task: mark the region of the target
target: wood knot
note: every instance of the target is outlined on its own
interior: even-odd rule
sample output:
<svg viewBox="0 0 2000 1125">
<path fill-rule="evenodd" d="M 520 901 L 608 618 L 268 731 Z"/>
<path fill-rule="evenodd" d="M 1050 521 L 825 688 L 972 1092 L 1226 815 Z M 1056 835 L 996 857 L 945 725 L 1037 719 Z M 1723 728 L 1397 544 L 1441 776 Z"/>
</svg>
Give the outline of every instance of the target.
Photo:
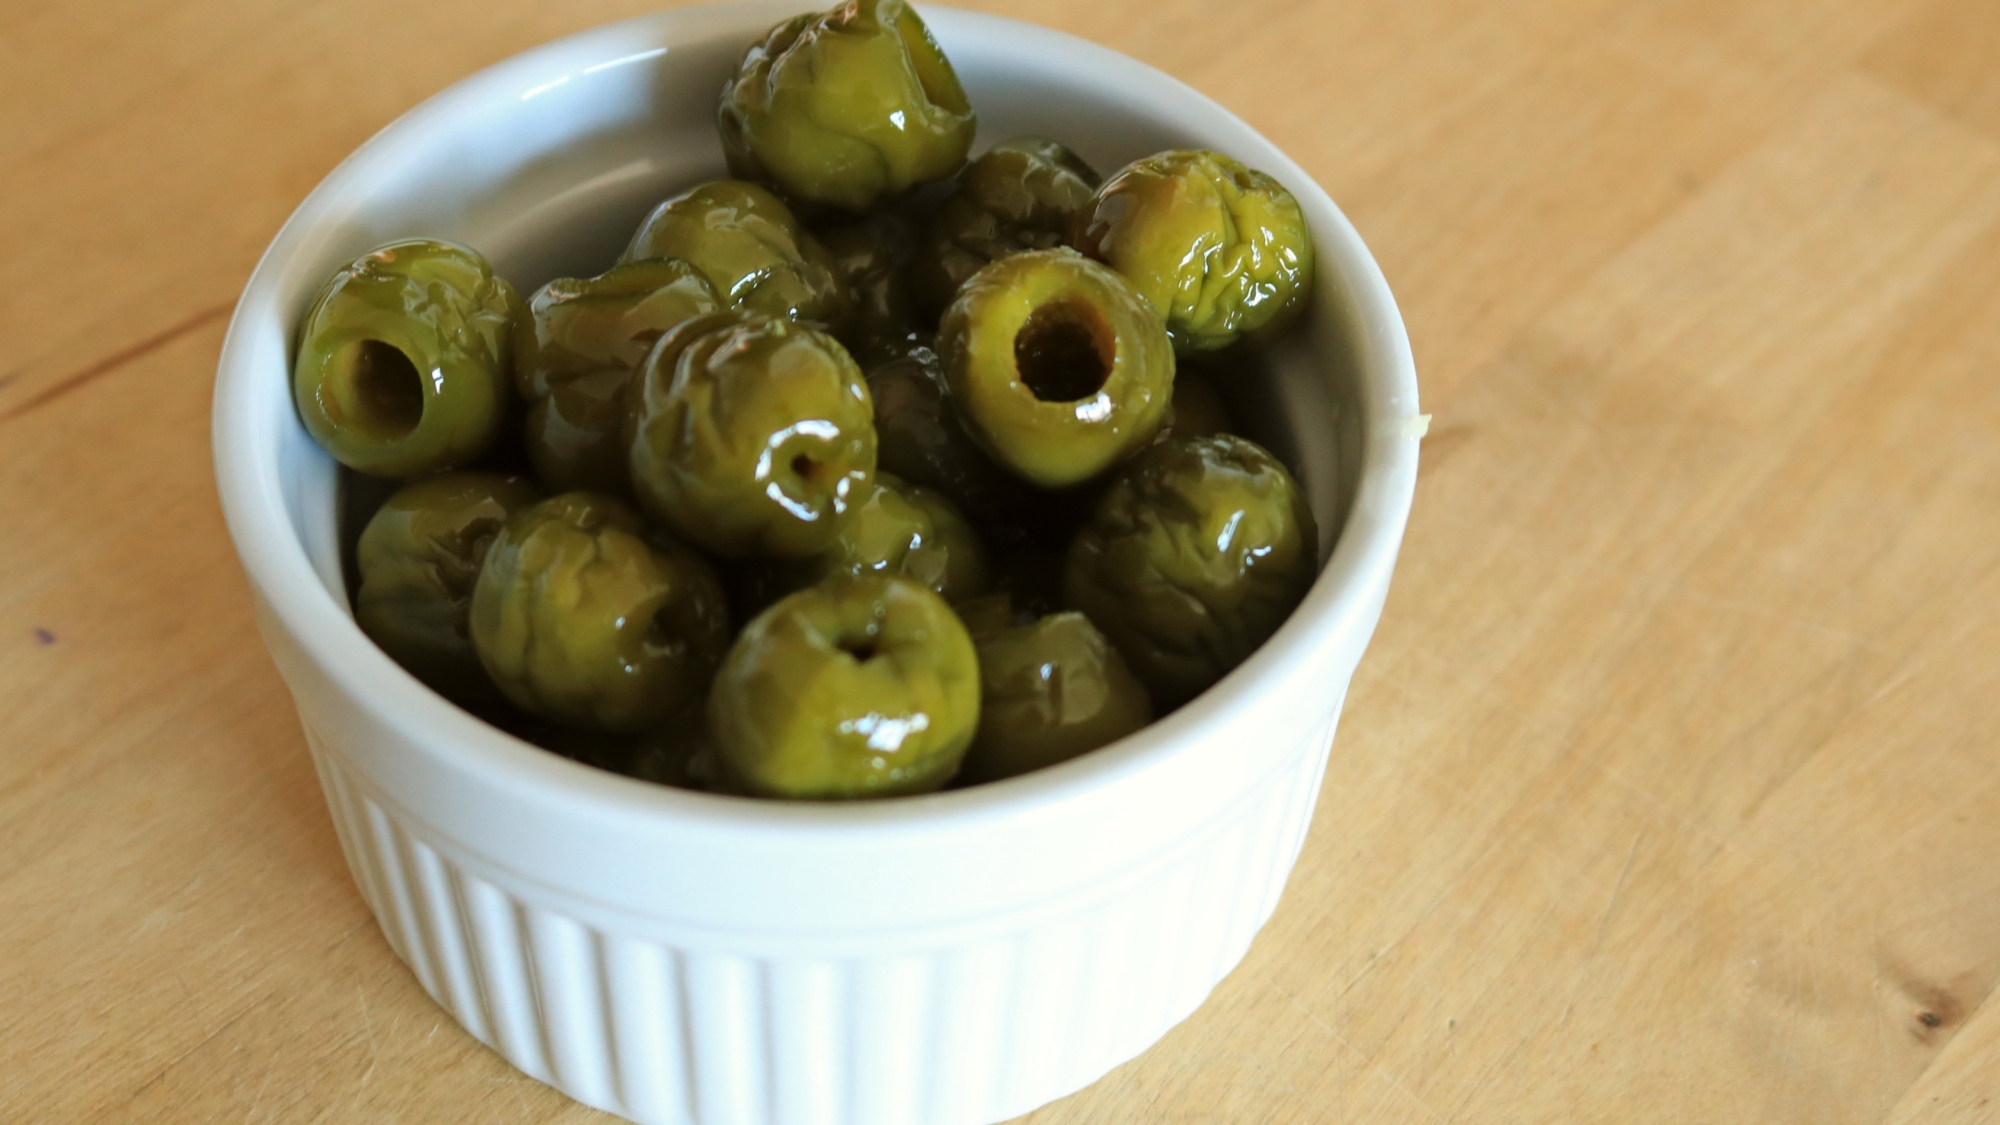
<svg viewBox="0 0 2000 1125">
<path fill-rule="evenodd" d="M 1934 1041 L 1938 1032 L 1957 1024 L 1966 1015 L 1966 1006 L 1954 993 L 1942 986 L 1920 984 L 1909 989 L 1910 996 L 1916 1002 L 1915 1023 L 1909 1030 L 1918 1041 L 1928 1044 Z"/>
<path fill-rule="evenodd" d="M 1883 982 L 1892 985 L 1902 1003 L 1893 1005 L 1891 1011 L 1900 1008 L 1911 1022 L 1905 1025 L 1914 1040 L 1927 1045 L 1935 1043 L 1942 1032 L 1960 1023 L 1967 1016 L 1968 1004 L 1963 997 L 1974 982 L 1962 974 L 1945 984 L 1928 974 L 1919 974 L 1892 958 L 1884 958 L 1882 969 Z"/>
</svg>

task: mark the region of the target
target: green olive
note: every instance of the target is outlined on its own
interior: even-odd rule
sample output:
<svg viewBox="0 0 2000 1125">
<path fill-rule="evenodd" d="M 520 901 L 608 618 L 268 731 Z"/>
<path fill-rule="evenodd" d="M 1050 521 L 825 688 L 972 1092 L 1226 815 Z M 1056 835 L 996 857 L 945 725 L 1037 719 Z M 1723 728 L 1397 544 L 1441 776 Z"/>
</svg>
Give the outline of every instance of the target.
<svg viewBox="0 0 2000 1125">
<path fill-rule="evenodd" d="M 909 281 L 909 267 L 914 251 L 914 237 L 905 223 L 892 212 L 876 211 L 863 218 L 815 231 L 832 258 L 846 291 L 849 314 L 838 335 L 865 369 L 903 355 L 923 337 Z"/>
<path fill-rule="evenodd" d="M 919 285 L 936 311 L 947 306 L 963 282 L 990 262 L 1025 250 L 1048 249 L 1064 244 L 1076 214 L 1089 203 L 1100 179 L 1095 170 L 1060 143 L 1029 135 L 1009 140 L 985 152 L 960 174 L 956 191 L 944 201 L 932 222 L 919 262 Z"/>
<path fill-rule="evenodd" d="M 508 516 L 540 499 L 539 489 L 522 477 L 486 473 L 448 472 L 401 487 L 384 502 L 361 532 L 355 552 L 360 583 L 353 604 L 357 623 L 388 655 L 436 691 L 472 710 L 489 711 L 499 696 L 473 650 L 468 631 L 468 616 L 474 588 L 489 546 Z"/>
<path fill-rule="evenodd" d="M 599 492 L 619 496 L 629 492 L 626 447 L 622 440 L 627 389 L 631 381 L 631 372 L 603 371 L 555 385 L 547 396 L 530 406 L 524 424 L 523 435 L 533 470 L 553 490 Z"/>
<path fill-rule="evenodd" d="M 709 699 L 710 724 L 723 770 L 743 790 L 763 796 L 839 799 L 927 792 L 943 786 L 954 775 L 979 723 L 979 671 L 972 641 L 948 605 L 924 585 L 895 577 L 838 575 L 779 601 L 745 626 L 723 662 Z"/>
<path fill-rule="evenodd" d="M 655 372 L 663 392 L 671 383 L 680 355 L 693 343 L 715 332 L 763 319 L 763 315 L 740 309 L 724 309 L 690 318 L 661 335 L 625 385 L 621 395 L 623 415 L 620 442 L 622 462 L 619 477 L 633 494 L 638 492 L 630 472 L 644 407 L 644 384 L 649 370 Z"/>
<path fill-rule="evenodd" d="M 798 16 L 777 25 L 746 52 L 722 93 L 717 119 L 732 175 L 773 183 L 794 199 L 858 212 L 920 184 L 948 177 L 963 164 L 974 135 L 975 117 L 950 64 L 915 11 L 900 0 L 848 0 L 824 12 Z"/>
<path fill-rule="evenodd" d="M 306 429 L 342 465 L 378 476 L 409 477 L 464 465 L 491 448 L 506 422 L 510 401 L 511 323 L 521 305 L 517 294 L 477 252 L 454 243 L 411 239 L 382 246 L 339 270 L 323 287 L 303 320 L 293 380 L 295 402 Z"/>
<path fill-rule="evenodd" d="M 1092 257 L 1112 265 L 1164 318 L 1178 348 L 1200 352 L 1225 347 L 1242 337 L 1278 330 L 1302 309 L 1312 287 L 1315 247 L 1297 200 L 1274 179 L 1221 154 L 1204 150 L 1171 150 L 1133 162 L 1106 181 L 1073 225 L 1071 244 Z"/>
<path fill-rule="evenodd" d="M 648 258 L 626 262 L 590 279 L 558 278 L 541 287 L 527 300 L 527 314 L 517 322 L 514 334 L 514 373 L 521 396 L 531 402 L 546 397 L 552 388 L 575 379 L 607 371 L 631 373 L 662 334 L 692 317 L 716 311 L 724 306 L 706 275 L 690 262 L 674 258 Z"/>
<path fill-rule="evenodd" d="M 970 437 L 1007 468 L 1043 488 L 1063 488 L 1091 479 L 1151 439 L 1166 414 L 1174 378 L 1174 352 L 1158 315 L 1114 272 L 1068 249 L 1024 252 L 989 264 L 966 282 L 942 318 L 938 346 L 952 405 Z"/>
<path fill-rule="evenodd" d="M 527 314 L 516 323 L 514 344 L 515 376 L 519 391 L 530 405 L 525 424 L 526 444 L 537 475 L 554 491 L 588 490 L 621 495 L 628 491 L 626 447 L 623 438 L 626 386 L 651 347 L 665 332 L 694 317 L 717 311 L 721 306 L 706 276 L 680 259 L 645 259 L 622 264 L 593 279 L 560 278 L 542 287 L 527 302 Z"/>
<path fill-rule="evenodd" d="M 758 185 L 737 180 L 708 181 L 661 203 L 642 223 L 620 261 L 629 262 L 650 258 L 681 258 L 704 273 L 718 296 L 730 306 L 793 319 L 809 319 L 836 325 L 846 316 L 846 297 L 830 255 L 777 196 Z"/>
<path fill-rule="evenodd" d="M 876 468 L 876 440 L 867 385 L 843 347 L 824 331 L 782 319 L 752 314 L 695 336 L 708 322 L 693 322 L 661 339 L 641 370 L 630 405 L 630 472 L 635 494 L 647 512 L 692 542 L 728 557 L 804 558 L 831 547 L 855 505 L 869 495 Z"/>
<path fill-rule="evenodd" d="M 792 569 L 794 587 L 810 585 L 836 573 L 898 575 L 921 583 L 952 602 L 984 592 L 990 583 L 984 549 L 976 533 L 950 502 L 939 493 L 907 483 L 890 473 L 877 471 L 873 490 L 854 512 L 831 547 Z"/>
<path fill-rule="evenodd" d="M 1014 776 L 1064 761 L 1122 738 L 1152 722 L 1152 709 L 1145 689 L 1107 639 L 1082 613 L 1066 612 L 1044 617 L 1037 621 L 976 636 L 982 690 L 979 728 L 958 780 L 976 783 Z"/>
<path fill-rule="evenodd" d="M 952 500 L 998 546 L 1016 546 L 1030 529 L 1040 526 L 1048 508 L 1047 495 L 999 466 L 971 440 L 947 400 L 941 365 L 934 351 L 920 347 L 870 370 L 867 377 L 874 405 L 880 467 L 918 485 L 937 490 Z"/>
<path fill-rule="evenodd" d="M 471 640 L 484 667 L 511 700 L 529 713 L 598 732 L 638 732 L 700 699 L 729 640 L 724 594 L 713 572 L 697 553 L 653 532 L 623 501 L 576 491 L 553 497 L 513 514 L 495 538 L 474 590 L 470 618 Z"/>
<path fill-rule="evenodd" d="M 1084 613 L 1108 635 L 1159 704 L 1171 707 L 1192 698 L 1244 660 L 1282 624 L 1316 578 L 1316 530 L 1303 496 L 1287 470 L 1261 446 L 1233 435 L 1173 438 L 1146 449 L 1120 470 L 1070 549 L 1065 568 L 1065 604 Z"/>
</svg>

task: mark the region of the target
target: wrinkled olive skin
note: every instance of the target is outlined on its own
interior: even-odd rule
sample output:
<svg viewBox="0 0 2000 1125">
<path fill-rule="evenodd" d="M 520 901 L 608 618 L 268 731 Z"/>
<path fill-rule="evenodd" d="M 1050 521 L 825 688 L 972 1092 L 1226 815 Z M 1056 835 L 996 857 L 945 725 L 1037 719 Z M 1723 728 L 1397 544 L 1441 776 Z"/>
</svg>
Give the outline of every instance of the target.
<svg viewBox="0 0 2000 1125">
<path fill-rule="evenodd" d="M 591 491 L 620 496 L 629 493 L 627 448 L 623 440 L 627 393 L 633 372 L 601 371 L 556 385 L 547 396 L 530 406 L 524 423 L 523 436 L 530 462 L 538 478 L 557 491 Z"/>
<path fill-rule="evenodd" d="M 662 334 L 646 355 L 633 375 L 626 401 L 627 427 L 624 437 L 628 443 L 632 439 L 635 422 L 641 407 L 640 385 L 649 370 L 657 371 L 669 381 L 681 354 L 693 343 L 721 330 L 774 319 L 768 315 L 741 309 L 724 309 L 689 318 Z"/>
<path fill-rule="evenodd" d="M 1030 136 L 1011 139 L 982 154 L 959 175 L 957 187 L 933 219 L 919 262 L 919 284 L 933 311 L 945 308 L 965 281 L 990 262 L 1025 250 L 1048 249 L 1064 244 L 1077 214 L 1089 203 L 1101 179 L 1094 169 L 1061 144 L 1044 138 Z"/>
<path fill-rule="evenodd" d="M 1153 716 L 1146 690 L 1108 640 L 1082 613 L 1067 612 L 1046 616 L 1033 623 L 975 636 L 982 686 L 980 725 L 957 780 L 972 783 L 1011 777 L 1061 762 L 1108 744 L 1148 724 Z"/>
<path fill-rule="evenodd" d="M 1236 432 L 1231 413 L 1215 388 L 1213 380 L 1202 370 L 1182 362 L 1177 368 L 1174 387 L 1167 420 L 1159 434 L 1159 438 L 1209 435 Z"/>
<path fill-rule="evenodd" d="M 784 598 L 749 623 L 728 652 L 709 697 L 710 724 L 723 771 L 742 791 L 763 796 L 816 799 L 847 799 L 927 792 L 942 787 L 954 775 L 979 723 L 979 669 L 971 638 L 946 603 L 926 587 L 899 577 L 840 575 Z"/>
<path fill-rule="evenodd" d="M 468 464 L 492 446 L 508 419 L 511 402 L 511 325 L 522 303 L 516 293 L 476 251 L 449 242 L 410 239 L 382 246 L 336 272 L 321 290 L 303 321 L 293 378 L 294 397 L 305 428 L 341 465 L 381 477 L 412 477 Z"/>
<path fill-rule="evenodd" d="M 923 584 L 952 603 L 984 592 L 991 584 L 984 547 L 973 528 L 943 494 L 911 484 L 878 469 L 873 491 L 855 510 L 830 548 L 793 569 L 795 586 L 812 585 L 834 574 L 876 574 L 900 576 Z"/>
<path fill-rule="evenodd" d="M 915 237 L 904 222 L 893 213 L 878 210 L 862 219 L 818 230 L 816 235 L 832 257 L 846 292 L 849 314 L 837 334 L 865 370 L 903 355 L 924 338 L 910 284 L 910 264 L 914 255 Z"/>
<path fill-rule="evenodd" d="M 651 258 L 677 258 L 689 262 L 703 273 L 719 298 L 731 307 L 836 325 L 846 316 L 846 297 L 830 255 L 817 239 L 805 230 L 788 206 L 764 187 L 738 180 L 707 182 L 662 202 L 641 224 L 620 261 L 631 262 Z"/>
<path fill-rule="evenodd" d="M 700 699 L 729 641 L 729 623 L 722 588 L 708 565 L 693 551 L 651 531 L 628 505 L 611 497 L 575 492 L 549 498 L 512 515 L 494 540 L 474 590 L 470 618 L 471 639 L 482 664 L 508 698 L 528 713 L 599 733 L 637 733 Z"/>
<path fill-rule="evenodd" d="M 499 696 L 475 654 L 468 633 L 468 618 L 473 592 L 488 547 L 510 515 L 540 500 L 540 490 L 520 476 L 450 471 L 400 488 L 383 503 L 361 532 L 355 553 L 360 582 L 353 605 L 357 624 L 393 659 L 440 694 L 475 711 L 491 711 Z"/>
<path fill-rule="evenodd" d="M 940 361 L 929 348 L 914 348 L 901 357 L 869 370 L 867 379 L 874 402 L 879 466 L 911 482 L 943 493 L 998 546 L 1015 546 L 1046 507 L 1045 494 L 1000 467 L 971 440 L 948 402 Z"/>
<path fill-rule="evenodd" d="M 1317 574 L 1317 531 L 1303 495 L 1284 467 L 1259 445 L 1232 434 L 1171 439 L 1148 448 L 1121 469 L 1069 550 L 1064 575 L 1064 603 L 1082 612 L 1110 638 L 1160 706 L 1171 707 L 1194 697 L 1245 659 L 1275 631 L 1303 597 Z"/>
<path fill-rule="evenodd" d="M 530 405 L 525 422 L 525 441 L 537 475 L 554 491 L 588 490 L 622 495 L 628 490 L 623 426 L 625 389 L 636 369 L 660 335 L 691 318 L 717 311 L 723 306 L 703 273 L 680 259 L 645 259 L 622 264 L 593 279 L 555 279 L 532 295 L 514 330 L 514 369 L 518 392 Z"/>
<path fill-rule="evenodd" d="M 1276 180 L 1220 154 L 1204 150 L 1173 150 L 1135 161 L 1106 181 L 1073 225 L 1071 244 L 1086 254 L 1111 265 L 1163 316 L 1178 348 L 1203 352 L 1228 346 L 1246 335 L 1260 335 L 1283 328 L 1303 307 L 1314 282 L 1314 251 L 1311 234 L 1296 199 Z"/>
<path fill-rule="evenodd" d="M 999 463 L 1035 485 L 1055 490 L 1088 481 L 1150 440 L 1161 425 L 1171 399 L 1175 367 L 1174 351 L 1158 315 L 1116 273 L 1067 249 L 1024 252 L 989 264 L 966 282 L 941 319 L 937 344 L 951 403 L 968 435 Z"/>
<path fill-rule="evenodd" d="M 828 549 L 839 535 L 855 505 L 870 495 L 876 468 L 876 439 L 867 384 L 851 358 L 833 337 L 811 326 L 752 314 L 690 340 L 683 339 L 706 322 L 694 322 L 660 340 L 642 368 L 632 394 L 629 464 L 634 493 L 648 513 L 691 542 L 728 557 L 803 558 Z"/>
<path fill-rule="evenodd" d="M 546 397 L 554 386 L 604 371 L 633 372 L 662 334 L 693 317 L 717 311 L 725 306 L 707 276 L 693 264 L 677 258 L 650 258 L 623 262 L 593 279 L 557 278 L 532 294 L 514 332 L 514 369 L 518 392 L 530 402 Z"/>
<path fill-rule="evenodd" d="M 621 399 L 623 414 L 620 443 L 623 460 L 620 477 L 634 497 L 639 492 L 631 475 L 633 459 L 640 454 L 635 449 L 644 413 L 644 385 L 648 371 L 654 372 L 663 392 L 671 383 L 680 356 L 691 344 L 713 333 L 763 319 L 764 315 L 740 309 L 725 309 L 690 318 L 660 336 L 625 386 Z"/>
<path fill-rule="evenodd" d="M 748 49 L 722 93 L 717 122 L 732 175 L 775 184 L 792 199 L 859 212 L 920 184 L 948 177 L 963 165 L 975 131 L 975 118 L 953 69 L 916 12 L 900 0 L 848 0 L 824 12 L 799 16 L 778 25 Z"/>
</svg>

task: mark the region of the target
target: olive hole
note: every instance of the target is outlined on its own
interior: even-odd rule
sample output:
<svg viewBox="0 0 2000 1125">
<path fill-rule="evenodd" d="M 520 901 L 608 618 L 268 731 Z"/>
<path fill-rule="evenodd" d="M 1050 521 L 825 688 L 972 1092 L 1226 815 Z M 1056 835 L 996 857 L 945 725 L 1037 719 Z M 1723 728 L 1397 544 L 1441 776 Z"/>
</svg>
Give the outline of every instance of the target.
<svg viewBox="0 0 2000 1125">
<path fill-rule="evenodd" d="M 794 475 L 804 480 L 811 480 L 818 467 L 818 462 L 807 454 L 798 454 L 790 461 L 790 468 Z"/>
<path fill-rule="evenodd" d="M 421 420 L 424 409 L 423 377 L 405 353 L 391 344 L 368 338 L 351 347 L 349 359 L 354 400 L 364 424 L 388 437 L 402 437 L 414 430 Z"/>
<path fill-rule="evenodd" d="M 1059 301 L 1035 309 L 1015 337 L 1015 363 L 1021 382 L 1042 402 L 1075 402 L 1096 394 L 1108 379 L 1116 345 L 1100 314 L 1091 306 L 1075 301 Z"/>
<path fill-rule="evenodd" d="M 927 101 L 950 112 L 962 114 L 968 111 L 967 99 L 939 49 L 915 12 L 905 8 L 897 18 L 895 28 Z"/>
<path fill-rule="evenodd" d="M 841 641 L 840 648 L 859 662 L 865 662 L 873 658 L 876 654 L 876 647 L 872 639 L 866 638 Z"/>
<path fill-rule="evenodd" d="M 664 647 L 670 646 L 679 639 L 677 631 L 669 616 L 669 610 L 663 606 L 649 621 L 647 629 L 648 640 L 654 644 Z"/>
<path fill-rule="evenodd" d="M 436 544 L 442 549 L 431 556 L 435 574 L 453 598 L 469 601 L 475 587 L 482 564 L 500 525 L 497 519 L 479 519 L 456 529 L 436 533 Z"/>
</svg>

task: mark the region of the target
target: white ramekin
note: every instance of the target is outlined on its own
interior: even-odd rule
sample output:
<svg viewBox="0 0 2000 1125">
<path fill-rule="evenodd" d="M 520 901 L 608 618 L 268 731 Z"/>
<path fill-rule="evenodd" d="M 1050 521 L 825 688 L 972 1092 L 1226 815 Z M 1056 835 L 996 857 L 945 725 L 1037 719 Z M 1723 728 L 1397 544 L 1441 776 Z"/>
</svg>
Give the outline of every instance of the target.
<svg viewBox="0 0 2000 1125">
<path fill-rule="evenodd" d="M 213 421 L 219 491 L 269 648 L 295 698 L 350 867 L 389 942 L 441 1006 L 520 1069 L 582 1101 L 646 1124 L 974 1125 L 1009 1118 L 1090 1083 L 1189 1015 L 1239 959 L 1272 909 L 1303 841 L 1347 684 L 1377 621 L 1411 501 L 1417 459 L 1416 384 L 1404 328 L 1376 264 L 1332 201 L 1287 157 L 1225 110 L 1172 78 L 1093 44 L 1006 19 L 936 8 L 925 14 L 969 89 L 985 143 L 1028 131 L 1061 138 L 1103 170 L 1167 146 L 1211 146 L 1276 175 L 1297 195 L 1315 231 L 1321 280 L 1312 314 L 1279 351 L 1249 410 L 1302 478 L 1322 527 L 1323 573 L 1295 615 L 1259 652 L 1205 695 L 1142 732 L 1079 760 L 1007 782 L 923 797 L 843 806 L 749 801 L 664 789 L 577 765 L 491 729 L 425 689 L 364 638 L 348 612 L 336 538 L 337 473 L 296 421 L 287 361 L 296 321 L 319 281 L 340 264 L 390 238 L 433 234 L 481 247 L 524 290 L 557 273 L 596 273 L 653 201 L 722 167 L 712 121 L 720 82 L 751 37 L 805 4 L 778 0 L 680 10 L 582 33 L 503 62 L 448 89 L 382 131 L 327 177 L 281 230 L 242 294 L 220 362 Z"/>
</svg>

